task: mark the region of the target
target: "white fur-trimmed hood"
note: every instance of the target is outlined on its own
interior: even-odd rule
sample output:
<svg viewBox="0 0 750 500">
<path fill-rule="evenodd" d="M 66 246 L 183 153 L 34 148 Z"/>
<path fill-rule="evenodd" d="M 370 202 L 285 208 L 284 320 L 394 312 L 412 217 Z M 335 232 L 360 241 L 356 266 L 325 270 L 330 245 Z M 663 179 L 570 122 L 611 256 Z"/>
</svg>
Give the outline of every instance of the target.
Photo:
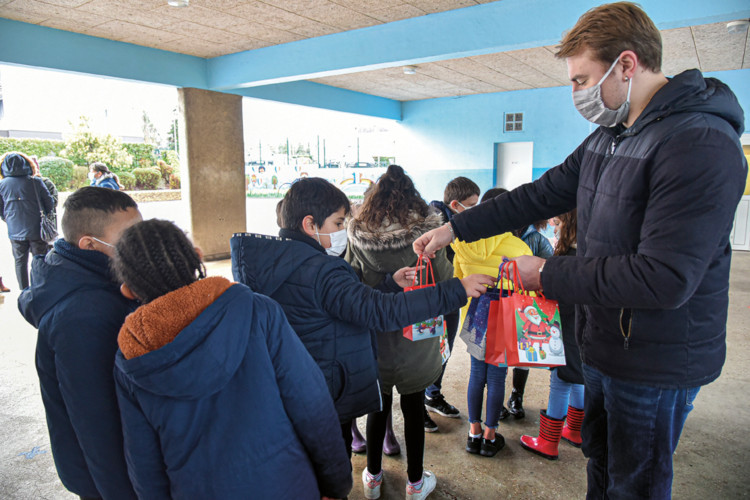
<svg viewBox="0 0 750 500">
<path fill-rule="evenodd" d="M 363 250 L 370 251 L 398 250 L 411 245 L 415 240 L 425 233 L 442 225 L 443 221 L 442 215 L 432 210 L 424 219 L 415 212 L 410 213 L 408 227 L 403 227 L 397 222 L 392 223 L 388 220 L 384 220 L 379 228 L 375 231 L 370 231 L 360 220 L 354 219 L 349 220 L 347 229 L 350 243 L 354 246 Z"/>
</svg>

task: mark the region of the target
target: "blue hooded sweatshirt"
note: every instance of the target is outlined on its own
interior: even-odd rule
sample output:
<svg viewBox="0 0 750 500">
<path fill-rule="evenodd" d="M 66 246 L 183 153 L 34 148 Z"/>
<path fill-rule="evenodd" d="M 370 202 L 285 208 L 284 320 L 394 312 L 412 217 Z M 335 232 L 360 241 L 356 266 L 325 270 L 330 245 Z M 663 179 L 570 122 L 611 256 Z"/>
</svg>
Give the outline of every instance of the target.
<svg viewBox="0 0 750 500">
<path fill-rule="evenodd" d="M 108 256 L 96 251 L 82 250 L 59 238 L 54 244 L 54 250 L 44 256 L 34 257 L 31 274 L 31 286 L 21 293 L 18 303 L 20 312 L 29 323 L 38 329 L 36 364 L 55 464 L 61 480 L 67 489 L 80 496 L 110 499 L 136 499 L 127 473 L 120 416 L 112 373 L 117 345 L 117 334 L 127 314 L 137 305 L 121 296 L 118 284 L 110 278 Z"/>
</svg>

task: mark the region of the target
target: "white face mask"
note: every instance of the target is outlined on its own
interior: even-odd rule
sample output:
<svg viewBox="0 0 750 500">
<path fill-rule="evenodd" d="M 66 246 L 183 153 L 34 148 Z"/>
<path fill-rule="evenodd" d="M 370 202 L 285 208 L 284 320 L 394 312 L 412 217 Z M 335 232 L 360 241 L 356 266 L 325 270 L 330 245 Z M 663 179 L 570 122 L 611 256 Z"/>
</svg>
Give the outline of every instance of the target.
<svg viewBox="0 0 750 500">
<path fill-rule="evenodd" d="M 628 79 L 628 89 L 626 101 L 615 110 L 607 108 L 602 99 L 601 94 L 601 85 L 611 73 L 619 61 L 619 56 L 596 85 L 589 88 L 573 92 L 574 105 L 581 115 L 588 120 L 596 124 L 608 127 L 613 127 L 623 122 L 627 119 L 629 113 L 630 97 L 632 79 Z"/>
<path fill-rule="evenodd" d="M 95 179 L 95 173 L 93 172 L 89 172 L 88 175 L 88 177 L 90 181 L 94 181 Z"/>
<path fill-rule="evenodd" d="M 326 235 L 330 237 L 331 247 L 327 248 L 326 249 L 327 254 L 334 256 L 339 256 L 346 248 L 347 243 L 348 239 L 346 229 L 342 229 L 342 230 L 331 233 L 319 233 L 316 229 L 316 234 L 318 239 L 318 243 L 322 245 L 320 238 L 321 235 Z"/>
<path fill-rule="evenodd" d="M 468 207 L 462 204 L 461 202 L 457 201 L 457 204 L 461 206 L 464 210 L 468 210 L 472 208 L 477 205 L 468 206 Z"/>
</svg>

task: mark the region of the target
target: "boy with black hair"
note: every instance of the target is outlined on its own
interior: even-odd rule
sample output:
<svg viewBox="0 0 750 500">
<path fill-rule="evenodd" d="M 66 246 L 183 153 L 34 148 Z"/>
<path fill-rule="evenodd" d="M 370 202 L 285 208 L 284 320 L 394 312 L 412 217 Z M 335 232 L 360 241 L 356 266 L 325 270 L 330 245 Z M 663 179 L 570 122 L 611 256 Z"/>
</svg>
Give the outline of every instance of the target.
<svg viewBox="0 0 750 500">
<path fill-rule="evenodd" d="M 67 489 L 83 498 L 132 499 L 136 497 L 128 476 L 123 447 L 123 439 L 113 374 L 118 332 L 126 316 L 135 309 L 136 303 L 122 296 L 119 287 L 110 274 L 110 260 L 115 244 L 124 230 L 142 219 L 134 200 L 122 192 L 94 187 L 83 187 L 66 199 L 61 225 L 64 237 L 55 241 L 53 250 L 45 256 L 34 257 L 31 284 L 19 297 L 19 310 L 28 322 L 38 329 L 36 364 L 55 464 L 61 480 Z"/>
<path fill-rule="evenodd" d="M 415 268 L 404 268 L 389 276 L 377 290 L 363 284 L 349 264 L 338 256 L 346 248 L 347 238 L 344 222 L 351 205 L 345 194 L 325 179 L 307 178 L 294 183 L 283 200 L 281 218 L 283 225 L 278 237 L 249 234 L 236 234 L 231 240 L 232 263 L 234 279 L 275 300 L 282 306 L 291 325 L 321 369 L 335 404 L 348 452 L 351 452 L 351 419 L 382 409 L 374 344 L 374 332 L 397 330 L 412 323 L 456 309 L 467 302 L 467 296 L 479 296 L 494 279 L 483 275 L 472 275 L 463 280 L 451 279 L 432 287 L 407 293 L 384 293 L 384 291 L 399 291 L 410 284 L 415 272 Z"/>
<path fill-rule="evenodd" d="M 430 203 L 431 206 L 437 208 L 443 216 L 443 222 L 447 223 L 454 215 L 475 206 L 479 201 L 480 190 L 477 184 L 465 177 L 460 176 L 451 180 L 445 187 L 443 201 L 435 200 Z M 447 401 L 441 391 L 442 387 L 442 380 L 447 364 L 447 360 L 437 380 L 425 390 L 425 402 L 424 423 L 425 431 L 434 432 L 438 430 L 438 426 L 429 415 L 428 410 L 443 416 L 451 418 L 458 418 L 460 414 L 459 410 Z M 452 351 L 459 324 L 459 310 L 448 313 L 444 317 L 449 347 Z M 449 246 L 446 250 L 448 260 L 452 265 L 455 254 L 454 250 Z"/>
</svg>

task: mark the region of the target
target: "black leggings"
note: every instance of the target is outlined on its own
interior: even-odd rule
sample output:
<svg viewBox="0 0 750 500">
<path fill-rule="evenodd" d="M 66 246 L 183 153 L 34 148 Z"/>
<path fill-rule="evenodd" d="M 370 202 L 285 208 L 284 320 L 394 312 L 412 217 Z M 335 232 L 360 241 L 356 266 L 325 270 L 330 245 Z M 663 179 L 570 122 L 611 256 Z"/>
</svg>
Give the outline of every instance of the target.
<svg viewBox="0 0 750 500">
<path fill-rule="evenodd" d="M 405 440 L 407 459 L 407 473 L 409 481 L 414 482 L 421 480 L 423 473 L 423 463 L 425 438 L 424 427 L 424 390 L 414 393 L 401 396 L 401 408 L 404 419 Z M 367 444 L 367 467 L 371 474 L 377 475 L 382 469 L 382 451 L 386 428 L 386 423 L 392 407 L 392 395 L 382 394 L 383 402 L 383 411 L 369 414 L 367 418 L 366 434 Z"/>
</svg>

